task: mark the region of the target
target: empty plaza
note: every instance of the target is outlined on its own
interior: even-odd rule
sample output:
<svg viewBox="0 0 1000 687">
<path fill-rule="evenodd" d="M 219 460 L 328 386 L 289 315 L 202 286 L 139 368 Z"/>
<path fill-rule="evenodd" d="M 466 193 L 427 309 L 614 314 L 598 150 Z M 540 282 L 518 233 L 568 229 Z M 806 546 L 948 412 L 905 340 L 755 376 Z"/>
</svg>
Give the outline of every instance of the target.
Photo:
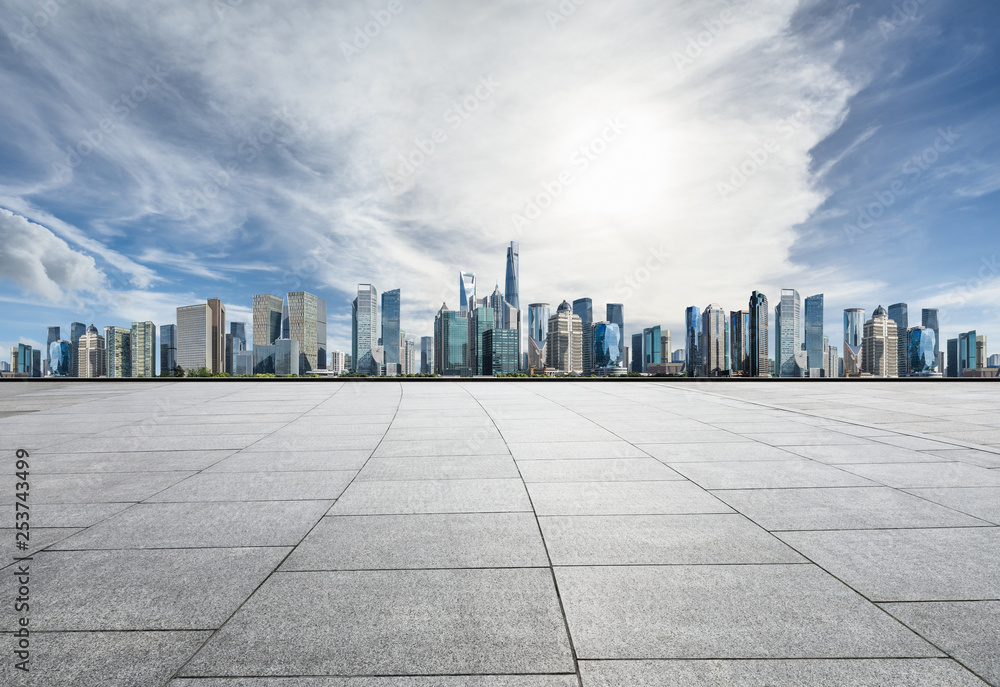
<svg viewBox="0 0 1000 687">
<path fill-rule="evenodd" d="M 825 685 L 951 686 L 1000 685 L 1000 384 L 950 382 L 676 382 L 630 381 L 201 381 L 0 383 L 0 433 L 5 471 L 0 622 L 6 635 L 2 684 L 204 687 L 588 687 Z M 16 549 L 17 482 L 27 482 L 31 534 L 27 549 Z M 30 559 L 30 608 L 14 610 L 20 589 L 15 558 Z M 30 627 L 30 672 L 14 669 L 17 629 Z M 18 449 L 28 465 L 26 479 L 14 477 Z"/>
</svg>

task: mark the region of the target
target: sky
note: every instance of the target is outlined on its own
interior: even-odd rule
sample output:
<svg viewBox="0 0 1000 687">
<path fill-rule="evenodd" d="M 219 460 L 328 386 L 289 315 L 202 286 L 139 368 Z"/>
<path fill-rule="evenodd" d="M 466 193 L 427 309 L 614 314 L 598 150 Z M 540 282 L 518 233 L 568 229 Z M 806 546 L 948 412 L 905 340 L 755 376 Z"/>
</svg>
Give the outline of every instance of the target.
<svg viewBox="0 0 1000 687">
<path fill-rule="evenodd" d="M 132 321 L 175 322 L 175 308 L 220 297 L 230 319 L 251 322 L 252 294 L 306 290 L 328 301 L 328 348 L 350 351 L 350 303 L 360 282 L 402 291 L 402 328 L 415 339 L 429 334 L 441 303 L 457 308 L 460 270 L 477 274 L 480 297 L 503 285 L 506 245 L 520 242 L 521 304 L 592 298 L 599 315 L 607 302 L 624 302 L 626 336 L 656 323 L 673 332 L 673 348 L 681 347 L 685 307 L 744 309 L 754 288 L 776 305 L 783 288 L 825 295 L 826 332 L 834 346 L 842 341 L 842 309 L 908 302 L 913 326 L 922 307 L 939 307 L 943 340 L 974 328 L 1000 345 L 1000 17 L 990 3 L 925 0 L 850 2 L 812 0 L 580 0 L 465 2 L 438 0 L 148 2 L 0 0 L 0 352 L 19 342 L 44 344 L 47 326 L 80 322 L 127 327 Z"/>
</svg>

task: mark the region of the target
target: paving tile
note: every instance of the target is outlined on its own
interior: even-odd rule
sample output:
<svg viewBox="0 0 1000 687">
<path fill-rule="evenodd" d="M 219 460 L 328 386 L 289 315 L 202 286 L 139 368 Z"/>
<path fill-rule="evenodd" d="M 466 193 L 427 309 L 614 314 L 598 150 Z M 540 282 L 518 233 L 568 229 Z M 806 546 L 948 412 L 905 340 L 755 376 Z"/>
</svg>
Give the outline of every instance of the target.
<svg viewBox="0 0 1000 687">
<path fill-rule="evenodd" d="M 425 568 L 495 568 L 548 566 L 548 561 L 535 518 L 531 513 L 464 513 L 448 514 L 369 516 L 339 516 L 323 518 L 281 567 L 283 571 L 308 570 L 347 570 Z"/>
<path fill-rule="evenodd" d="M 170 471 L 197 471 L 207 468 L 233 454 L 233 449 L 219 451 L 147 451 L 141 452 L 91 453 L 35 454 L 32 469 L 35 474 L 103 472 L 147 472 Z"/>
<path fill-rule="evenodd" d="M 909 489 L 908 492 L 916 496 L 984 520 L 996 525 L 1000 525 L 1000 487 L 971 487 L 969 488 L 939 488 Z"/>
<path fill-rule="evenodd" d="M 504 454 L 508 452 L 507 446 L 501 438 L 488 438 L 451 439 L 433 440 L 389 441 L 383 441 L 372 455 L 379 457 L 406 456 L 463 456 Z"/>
<path fill-rule="evenodd" d="M 751 440 L 738 434 L 713 429 L 706 425 L 705 429 L 697 431 L 674 431 L 667 429 L 663 430 L 637 431 L 620 432 L 619 437 L 634 444 L 675 444 L 698 443 L 746 443 Z"/>
<path fill-rule="evenodd" d="M 669 444 L 643 444 L 639 447 L 650 455 L 667 463 L 725 461 L 723 462 L 744 461 L 786 461 L 794 458 L 794 455 L 787 450 L 756 442 L 738 443 Z"/>
<path fill-rule="evenodd" d="M 31 626 L 38 630 L 76 631 L 81 630 L 165 630 L 210 629 L 219 627 L 291 550 L 287 548 L 227 548 L 221 549 L 72 551 L 44 552 L 37 554 L 32 562 L 31 595 L 40 602 L 31 606 Z M 0 626 L 9 629 L 14 621 L 13 606 L 5 604 L 0 609 Z M 5 575 L 0 581 L 3 598 L 14 598 L 14 575 Z"/>
<path fill-rule="evenodd" d="M 358 481 L 439 480 L 446 479 L 517 479 L 519 475 L 517 466 L 509 455 L 491 456 L 373 457 L 358 475 Z"/>
<path fill-rule="evenodd" d="M 275 573 L 182 671 L 184 676 L 249 674 L 260 675 L 412 675 L 573 672 L 573 659 L 551 575 L 545 568 L 510 570 L 435 570 Z"/>
<path fill-rule="evenodd" d="M 768 530 L 809 530 L 874 529 L 984 526 L 985 522 L 894 489 L 879 487 L 852 488 L 756 489 L 713 491 L 713 495 Z"/>
<path fill-rule="evenodd" d="M 584 687 L 775 687 L 779 686 L 840 687 L 847 685 L 877 685 L 881 687 L 983 687 L 985 683 L 951 659 L 876 659 L 830 660 L 815 659 L 811 660 L 738 660 L 582 661 L 580 667 Z"/>
<path fill-rule="evenodd" d="M 73 537 L 63 540 L 53 548 L 63 550 L 216 547 L 295 546 L 328 510 L 333 501 L 255 501 L 244 503 L 232 502 L 210 503 L 161 503 L 139 504 Z"/>
<path fill-rule="evenodd" d="M 891 445 L 918 450 L 927 450 L 955 448 L 955 444 L 944 442 L 940 442 L 924 438 L 900 435 L 893 437 L 876 437 L 871 440 Z"/>
<path fill-rule="evenodd" d="M 129 507 L 130 503 L 95 503 L 73 504 L 41 504 L 31 502 L 30 509 L 32 527 L 47 528 L 81 528 L 88 527 Z M 15 522 L 15 508 L 13 504 L 0 506 L 0 522 L 7 523 Z"/>
<path fill-rule="evenodd" d="M 465 479 L 459 480 L 379 481 L 362 482 L 356 480 L 343 494 L 331 511 L 331 515 L 401 514 L 477 512 L 508 512 L 531 511 L 531 506 L 523 484 L 519 479 Z"/>
<path fill-rule="evenodd" d="M 646 452 L 624 441 L 609 441 L 605 442 L 546 442 L 510 444 L 510 452 L 516 460 L 550 460 L 608 458 L 649 457 Z"/>
<path fill-rule="evenodd" d="M 51 632 L 34 634 L 31 641 L 36 648 L 31 655 L 30 672 L 25 676 L 14 677 L 11 684 L 31 687 L 54 687 L 58 686 L 87 687 L 145 687 L 163 684 L 197 651 L 211 633 L 207 632 L 186 631 L 182 632 Z"/>
<path fill-rule="evenodd" d="M 937 656 L 941 653 L 824 572 L 810 565 L 736 565 L 718 566 L 690 566 L 594 567 L 557 567 L 556 576 L 577 653 L 580 659 L 672 658 L 794 658 L 907 657 Z"/>
<path fill-rule="evenodd" d="M 149 498 L 148 502 L 255 501 L 330 500 L 338 498 L 357 473 L 353 471 L 333 471 L 283 472 L 242 473 L 225 472 L 199 473 Z"/>
<path fill-rule="evenodd" d="M 1000 453 L 995 453 L 971 449 L 956 449 L 952 450 L 936 450 L 924 452 L 929 456 L 929 460 L 937 461 L 942 458 L 948 461 L 959 461 L 986 468 L 1000 468 Z"/>
<path fill-rule="evenodd" d="M 125 437 L 81 438 L 58 444 L 52 448 L 52 452 L 65 453 L 94 453 L 139 452 L 148 451 L 153 448 L 158 451 L 225 450 L 236 450 L 244 448 L 263 438 L 263 434 L 247 435 L 178 436 L 159 437 L 154 440 L 137 437 Z"/>
<path fill-rule="evenodd" d="M 615 434 L 595 425 L 590 425 L 589 427 L 580 429 L 568 429 L 564 431 L 556 432 L 541 430 L 515 429 L 503 429 L 502 434 L 503 438 L 508 444 L 525 443 L 537 443 L 541 437 L 548 442 L 556 443 L 569 442 L 612 441 L 619 439 Z"/>
<path fill-rule="evenodd" d="M 1000 684 L 1000 600 L 977 602 L 925 603 L 885 604 L 881 607 L 935 644 L 992 684 Z"/>
<path fill-rule="evenodd" d="M 32 508 L 35 504 L 136 502 L 147 498 L 185 479 L 195 473 L 176 471 L 170 472 L 125 473 L 94 473 L 86 474 L 72 473 L 31 475 L 31 498 Z"/>
<path fill-rule="evenodd" d="M 898 464 L 872 464 L 843 466 L 843 469 L 871 480 L 889 486 L 899 488 L 939 487 L 975 487 L 1000 486 L 1000 474 L 985 468 L 957 462 L 940 463 Z"/>
<path fill-rule="evenodd" d="M 899 463 L 940 462 L 940 459 L 927 453 L 901 447 L 870 443 L 850 446 L 836 445 L 806 446 L 791 446 L 786 449 L 793 453 L 816 461 L 833 465 L 861 463 Z"/>
<path fill-rule="evenodd" d="M 327 471 L 360 470 L 371 454 L 371 450 L 343 451 L 239 452 L 213 465 L 207 472 L 266 472 Z"/>
<path fill-rule="evenodd" d="M 749 433 L 742 435 L 749 439 L 774 446 L 813 446 L 833 444 L 846 445 L 864 445 L 869 443 L 868 439 L 830 431 L 817 430 L 811 433 Z"/>
<path fill-rule="evenodd" d="M 692 483 L 680 481 L 649 481 L 645 482 L 585 482 L 563 483 L 532 483 L 527 485 L 537 515 L 595 515 L 642 514 L 731 513 L 731 509 L 720 501 Z"/>
<path fill-rule="evenodd" d="M 749 461 L 727 462 L 718 461 L 705 463 L 667 463 L 670 467 L 705 489 L 747 489 L 813 487 L 837 487 L 870 486 L 872 482 L 834 467 L 823 465 L 802 458 L 785 461 L 773 461 L 753 462 Z"/>
<path fill-rule="evenodd" d="M 579 683 L 576 675 L 550 675 L 449 676 L 421 677 L 360 677 L 344 678 L 322 677 L 268 678 L 214 678 L 210 679 L 182 678 L 171 681 L 168 687 L 578 687 Z"/>
<path fill-rule="evenodd" d="M 343 436 L 300 436 L 285 437 L 266 437 L 246 445 L 245 452 L 282 452 L 320 451 L 373 450 L 379 443 L 381 437 L 377 435 Z"/>
<path fill-rule="evenodd" d="M 777 535 L 801 553 L 873 601 L 971 600 L 1000 598 L 1000 575 L 996 563 L 1000 558 L 1000 528 L 993 527 L 954 529 L 838 531 L 830 532 L 784 532 Z"/>
<path fill-rule="evenodd" d="M 636 481 L 665 480 L 681 480 L 685 478 L 653 458 L 616 458 L 612 459 L 544 460 L 519 460 L 516 465 L 525 482 Z"/>
<path fill-rule="evenodd" d="M 550 516 L 538 518 L 553 565 L 649 565 L 762 563 L 798 563 L 806 560 L 743 516 L 735 515 L 620 515 L 616 516 Z"/>
</svg>

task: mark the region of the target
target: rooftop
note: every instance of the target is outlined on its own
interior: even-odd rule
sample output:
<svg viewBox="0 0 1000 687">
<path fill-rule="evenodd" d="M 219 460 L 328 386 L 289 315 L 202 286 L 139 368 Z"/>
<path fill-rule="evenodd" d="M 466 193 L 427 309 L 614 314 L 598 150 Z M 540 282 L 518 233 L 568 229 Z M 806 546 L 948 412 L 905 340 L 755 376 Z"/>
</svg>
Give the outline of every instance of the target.
<svg viewBox="0 0 1000 687">
<path fill-rule="evenodd" d="M 7 632 L 16 628 L 14 555 L 30 555 L 31 674 L 23 677 L 5 664 L 6 684 L 204 687 L 602 687 L 778 685 L 1000 686 L 1000 385 L 952 383 L 840 383 L 818 384 L 633 382 L 271 382 L 0 383 L 0 423 L 5 471 L 0 621 Z M 30 452 L 30 548 L 14 553 L 14 449 Z"/>
</svg>

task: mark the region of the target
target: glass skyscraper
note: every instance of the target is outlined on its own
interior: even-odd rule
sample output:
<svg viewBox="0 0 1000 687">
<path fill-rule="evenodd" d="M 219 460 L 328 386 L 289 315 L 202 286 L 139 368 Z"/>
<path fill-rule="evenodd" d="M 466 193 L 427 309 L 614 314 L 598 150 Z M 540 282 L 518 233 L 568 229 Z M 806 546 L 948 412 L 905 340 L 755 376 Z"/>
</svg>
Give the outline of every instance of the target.
<svg viewBox="0 0 1000 687">
<path fill-rule="evenodd" d="M 888 311 L 888 317 L 896 323 L 897 331 L 897 373 L 899 377 L 905 377 L 908 373 L 908 351 L 907 338 L 909 326 L 908 315 L 908 307 L 906 303 L 897 303 L 889 306 Z"/>
<path fill-rule="evenodd" d="M 801 304 L 800 297 L 797 291 L 793 289 L 782 289 L 781 294 L 781 299 L 775 310 L 777 341 L 776 348 L 777 364 L 780 377 L 798 377 L 798 366 L 796 362 L 796 353 L 801 350 Z"/>
<path fill-rule="evenodd" d="M 106 373 L 108 378 L 129 378 L 133 376 L 132 371 L 133 358 L 132 351 L 132 330 L 127 328 L 111 326 L 107 326 L 104 330 L 105 349 L 107 354 Z"/>
<path fill-rule="evenodd" d="M 641 372 L 647 372 L 649 365 L 659 365 L 662 361 L 662 337 L 661 326 L 657 325 L 643 330 L 641 354 L 642 354 L 642 367 Z"/>
<path fill-rule="evenodd" d="M 746 310 L 730 312 L 730 367 L 732 374 L 739 376 L 750 376 L 750 363 L 749 359 L 750 343 L 750 312 Z"/>
<path fill-rule="evenodd" d="M 631 341 L 630 352 L 631 358 L 629 372 L 638 373 L 643 373 L 644 356 L 643 352 L 644 336 L 642 332 L 632 334 Z"/>
<path fill-rule="evenodd" d="M 420 344 L 420 373 L 427 374 L 434 374 L 434 339 L 430 336 L 421 337 Z"/>
<path fill-rule="evenodd" d="M 476 276 L 472 273 L 460 272 L 460 312 L 470 312 L 475 309 L 477 304 L 476 285 Z"/>
<path fill-rule="evenodd" d="M 908 335 L 908 368 L 910 376 L 923 377 L 940 376 L 936 351 L 937 347 L 936 336 L 933 329 L 922 326 L 911 328 Z"/>
<path fill-rule="evenodd" d="M 72 350 L 72 345 L 68 341 L 57 340 L 48 345 L 49 375 L 59 377 L 68 377 L 70 370 L 70 358 Z"/>
<path fill-rule="evenodd" d="M 533 371 L 543 371 L 546 364 L 546 347 L 548 332 L 548 322 L 550 314 L 550 307 L 548 303 L 529 304 L 528 315 L 528 338 L 529 342 L 528 359 L 529 368 Z"/>
<path fill-rule="evenodd" d="M 685 356 L 688 377 L 704 377 L 704 356 L 702 310 L 696 306 L 686 308 L 685 322 L 686 326 L 686 351 Z"/>
<path fill-rule="evenodd" d="M 156 343 L 156 326 L 150 321 L 132 323 L 131 330 L 132 368 L 131 376 L 135 377 L 149 378 L 157 376 L 156 367 L 157 350 Z"/>
<path fill-rule="evenodd" d="M 401 298 L 399 288 L 382 293 L 382 338 L 384 350 L 384 357 L 387 374 L 396 374 L 400 371 L 397 366 L 401 365 L 402 361 L 400 347 L 400 335 L 401 327 L 400 322 Z"/>
<path fill-rule="evenodd" d="M 514 329 L 488 329 L 483 334 L 483 356 L 482 375 L 495 375 L 516 373 L 519 367 L 518 354 L 518 332 Z"/>
<path fill-rule="evenodd" d="M 941 348 L 940 344 L 939 313 L 938 309 L 928 309 L 926 308 L 922 310 L 922 326 L 926 327 L 933 330 L 935 334 L 935 355 L 938 362 L 940 368 L 940 358 Z"/>
<path fill-rule="evenodd" d="M 581 298 L 573 302 L 573 313 L 581 318 L 583 345 L 583 369 L 585 375 L 590 375 L 593 370 L 593 347 L 592 336 L 593 314 L 592 299 L 588 298 Z"/>
<path fill-rule="evenodd" d="M 73 322 L 70 326 L 70 341 L 72 349 L 71 353 L 70 370 L 70 376 L 75 377 L 79 376 L 79 339 L 85 335 L 87 328 L 83 323 L 77 322 Z"/>
<path fill-rule="evenodd" d="M 620 353 L 621 331 L 617 323 L 604 321 L 593 324 L 593 360 L 594 370 L 600 372 L 619 371 L 623 369 L 623 361 Z"/>
<path fill-rule="evenodd" d="M 469 376 L 471 372 L 469 365 L 469 334 L 468 313 L 450 310 L 444 304 L 435 318 L 434 329 L 434 361 L 436 374 L 443 376 Z"/>
<path fill-rule="evenodd" d="M 177 364 L 177 330 L 176 325 L 160 325 L 160 373 L 165 374 L 172 375 Z"/>
<path fill-rule="evenodd" d="M 506 271 L 504 297 L 507 302 L 516 309 L 520 311 L 519 298 L 519 244 L 516 242 L 511 242 L 507 250 Z"/>
<path fill-rule="evenodd" d="M 253 296 L 253 346 L 271 345 L 276 340 L 282 336 L 282 319 L 284 304 L 283 298 L 270 294 L 259 294 Z"/>
<path fill-rule="evenodd" d="M 750 376 L 757 377 L 770 377 L 769 350 L 769 311 L 768 300 L 764 294 L 755 290 L 752 294 L 749 302 L 750 318 L 750 341 L 749 360 Z"/>
<path fill-rule="evenodd" d="M 618 325 L 620 333 L 619 346 L 619 360 L 625 365 L 625 340 L 623 312 L 624 308 L 623 304 L 619 303 L 608 303 L 606 306 L 606 321 L 614 323 Z"/>
<path fill-rule="evenodd" d="M 47 370 L 50 370 L 52 366 L 51 357 L 51 344 L 60 340 L 61 338 L 60 326 L 47 327 L 46 356 L 46 366 Z M 58 376 L 66 376 L 65 374 Z"/>
<path fill-rule="evenodd" d="M 704 359 L 704 367 L 703 371 L 706 376 L 718 377 L 728 375 L 729 371 L 729 326 L 724 309 L 720 305 L 712 303 L 704 311 L 702 317 L 703 330 L 702 339 L 702 347 Z"/>
<path fill-rule="evenodd" d="M 378 293 L 374 286 L 369 284 L 358 284 L 357 295 L 352 304 L 352 372 L 378 375 L 381 371 L 373 369 L 374 361 L 373 353 L 378 344 Z"/>
<path fill-rule="evenodd" d="M 844 336 L 843 359 L 845 376 L 852 377 L 860 375 L 862 368 L 864 325 L 865 327 L 865 310 L 860 308 L 844 309 Z"/>
<path fill-rule="evenodd" d="M 484 340 L 484 335 L 495 328 L 495 316 L 492 307 L 479 306 L 470 313 L 469 340 L 469 366 L 473 375 L 491 375 L 492 371 L 488 368 L 486 358 L 486 350 Z"/>
<path fill-rule="evenodd" d="M 824 358 L 824 294 L 818 294 L 805 298 L 805 342 L 807 357 L 807 370 L 804 376 L 813 377 L 822 376 L 822 371 L 826 366 Z"/>
</svg>

